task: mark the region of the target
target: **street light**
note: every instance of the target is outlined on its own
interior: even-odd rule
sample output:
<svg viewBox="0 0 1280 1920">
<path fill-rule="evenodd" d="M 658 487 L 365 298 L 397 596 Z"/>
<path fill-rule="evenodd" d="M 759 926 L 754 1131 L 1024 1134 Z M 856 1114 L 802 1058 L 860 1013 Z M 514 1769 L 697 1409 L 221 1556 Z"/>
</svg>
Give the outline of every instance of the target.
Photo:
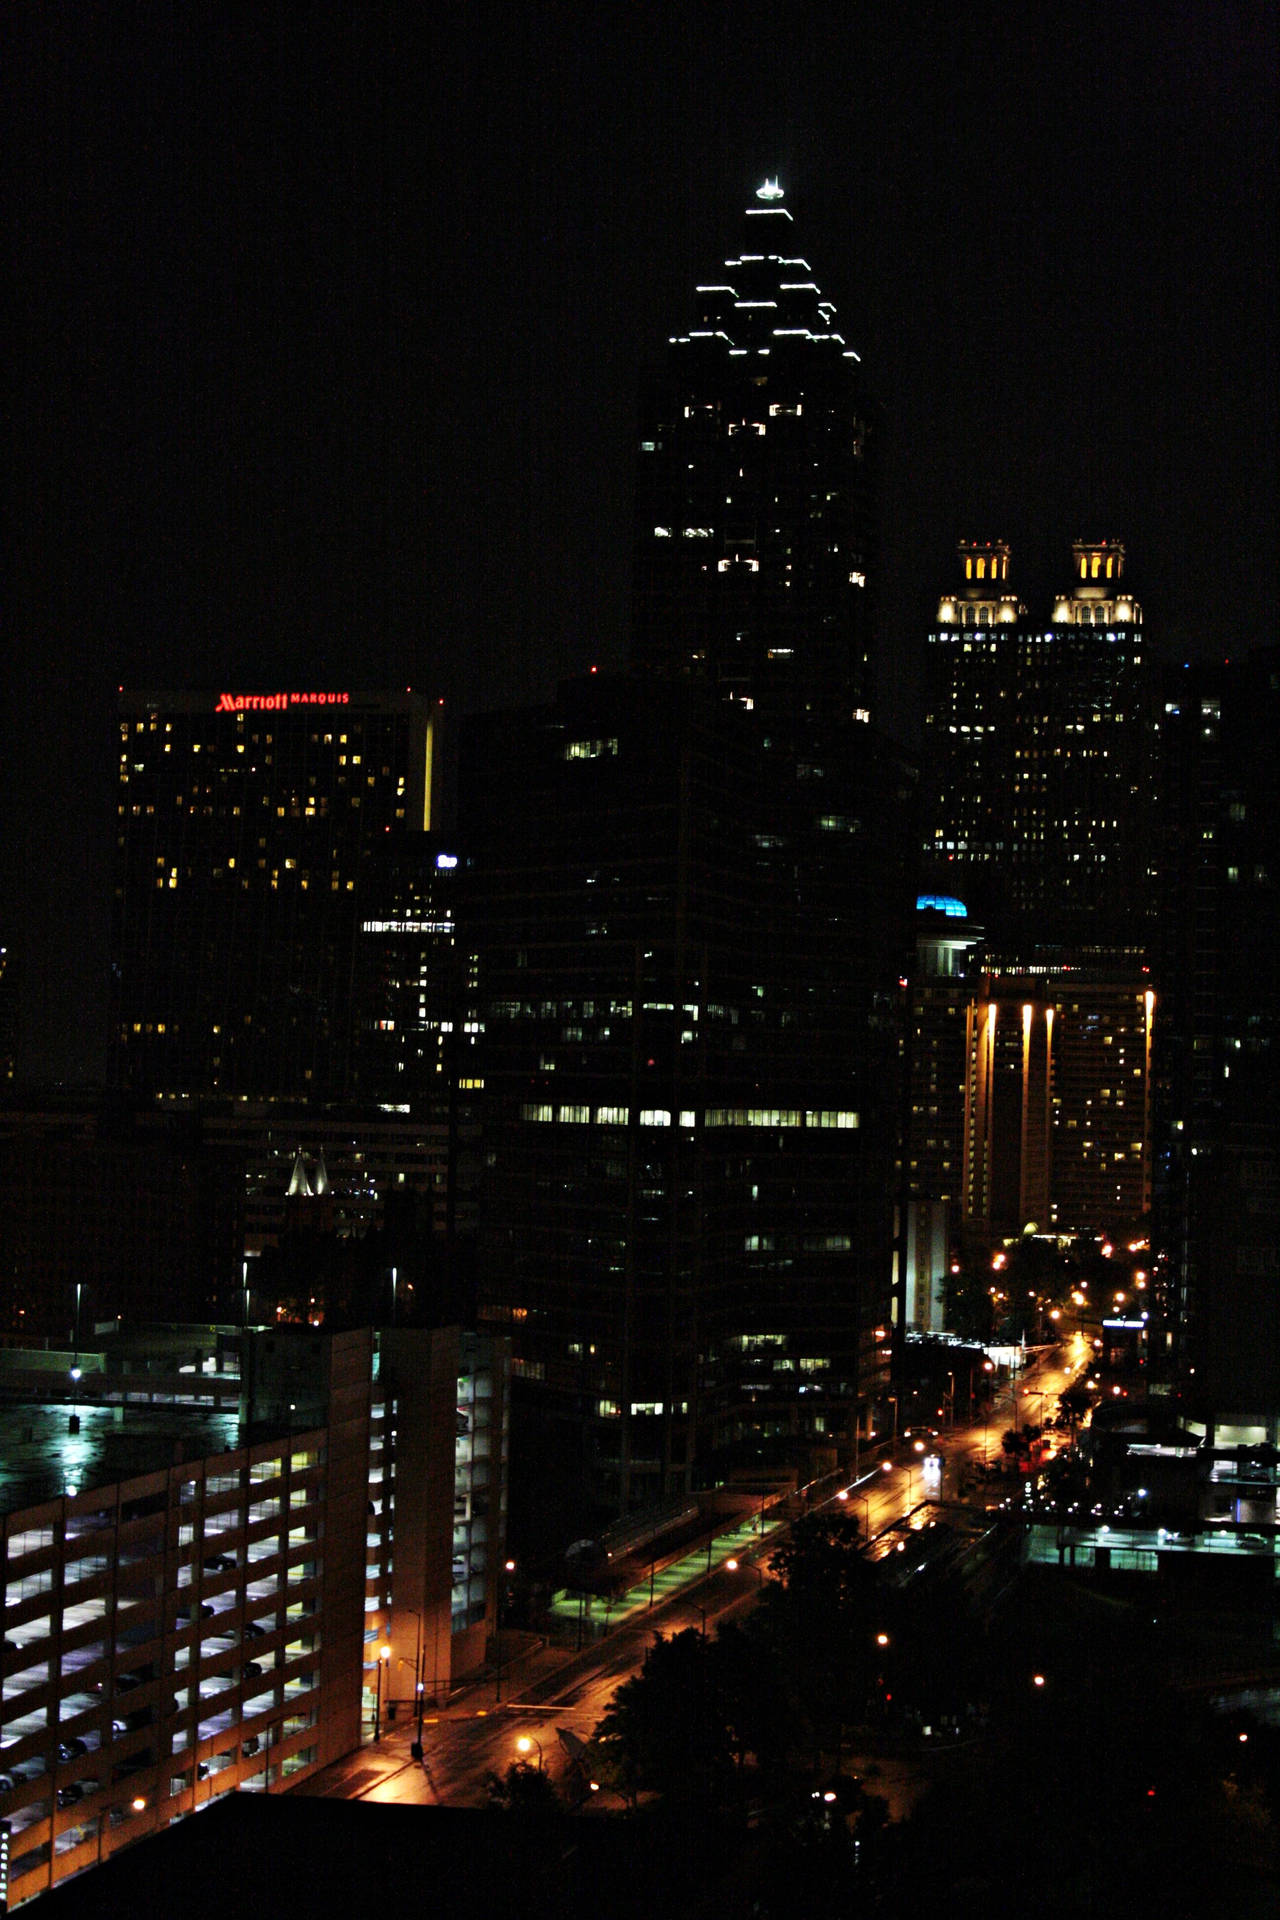
<svg viewBox="0 0 1280 1920">
<path fill-rule="evenodd" d="M 74 1386 L 82 1377 L 80 1358 L 82 1282 L 76 1281 L 75 1286 L 74 1325 L 73 1338 L 74 1342 L 73 1363 L 69 1371 L 69 1377 Z"/>
<path fill-rule="evenodd" d="M 503 1652 L 502 1623 L 505 1582 L 500 1580 L 498 1587 L 496 1628 L 494 1638 L 495 1645 L 496 1673 L 495 1705 L 500 1703 L 502 1698 Z M 503 1572 L 507 1577 L 516 1571 L 515 1559 L 507 1559 L 504 1564 Z"/>
<path fill-rule="evenodd" d="M 753 1573 L 763 1586 L 765 1576 L 763 1569 L 750 1560 L 740 1561 L 736 1558 L 730 1558 L 725 1563 L 726 1571 L 733 1573 L 740 1571 Z"/>
<path fill-rule="evenodd" d="M 538 1757 L 537 1762 L 538 1770 L 543 1771 L 543 1751 L 540 1742 L 535 1735 L 523 1734 L 516 1739 L 515 1747 L 525 1765 L 529 1764 L 528 1756 L 532 1750 L 536 1749 Z"/>
</svg>

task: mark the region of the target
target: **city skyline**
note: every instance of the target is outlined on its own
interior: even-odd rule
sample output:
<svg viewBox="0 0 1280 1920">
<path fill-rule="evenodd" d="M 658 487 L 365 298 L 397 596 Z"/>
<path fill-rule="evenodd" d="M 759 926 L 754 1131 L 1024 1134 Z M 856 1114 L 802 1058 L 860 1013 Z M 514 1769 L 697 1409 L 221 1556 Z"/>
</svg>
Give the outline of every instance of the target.
<svg viewBox="0 0 1280 1920">
<path fill-rule="evenodd" d="M 482 9 L 427 28 L 391 0 L 360 21 L 323 7 L 309 23 L 185 20 L 166 35 L 140 20 L 11 21 L 15 229 L 22 325 L 13 369 L 9 626 L 13 639 L 6 810 L 12 912 L 28 984 L 26 1066 L 43 1077 L 93 1075 L 106 1031 L 94 933 L 105 924 L 112 699 L 117 685 L 444 685 L 469 708 L 544 696 L 562 674 L 624 658 L 637 386 L 643 364 L 691 319 L 690 290 L 726 252 L 737 211 L 765 176 L 781 179 L 815 268 L 886 410 L 885 718 L 905 732 L 914 722 L 923 620 L 956 538 L 1010 540 L 1030 597 L 1066 538 L 1123 538 L 1157 659 L 1262 640 L 1275 576 L 1272 354 L 1275 16 L 1260 5 L 1051 9 L 1033 23 L 998 6 L 921 19 L 884 6 L 829 20 L 783 5 L 591 22 L 574 7 L 488 35 Z"/>
</svg>

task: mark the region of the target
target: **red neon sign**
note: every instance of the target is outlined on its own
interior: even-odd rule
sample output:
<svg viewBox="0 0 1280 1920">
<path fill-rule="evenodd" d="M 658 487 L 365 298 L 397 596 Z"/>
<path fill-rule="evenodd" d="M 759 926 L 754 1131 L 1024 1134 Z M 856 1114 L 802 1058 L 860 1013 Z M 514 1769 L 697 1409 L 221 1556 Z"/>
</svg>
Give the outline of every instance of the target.
<svg viewBox="0 0 1280 1920">
<path fill-rule="evenodd" d="M 218 696 L 215 712 L 275 711 L 294 706 L 344 705 L 349 703 L 350 695 L 346 692 L 312 692 L 280 692 L 269 694 L 236 694 L 224 692 Z"/>
</svg>

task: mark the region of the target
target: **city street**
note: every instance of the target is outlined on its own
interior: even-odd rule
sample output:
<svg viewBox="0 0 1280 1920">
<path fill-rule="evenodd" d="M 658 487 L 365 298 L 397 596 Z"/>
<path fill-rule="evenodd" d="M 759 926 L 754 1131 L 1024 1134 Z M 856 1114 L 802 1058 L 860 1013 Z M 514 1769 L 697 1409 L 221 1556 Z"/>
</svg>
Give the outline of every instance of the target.
<svg viewBox="0 0 1280 1920">
<path fill-rule="evenodd" d="M 609 1605 L 614 1625 L 579 1651 L 545 1645 L 507 1664 L 499 1700 L 496 1674 L 462 1688 L 446 1707 L 423 1716 L 424 1763 L 411 1758 L 416 1722 L 402 1709 L 375 1743 L 370 1734 L 360 1750 L 297 1789 L 304 1794 L 399 1803 L 475 1807 L 488 1805 L 484 1777 L 522 1759 L 541 1766 L 572 1799 L 589 1792 L 585 1779 L 571 1780 L 573 1742 L 587 1740 L 619 1685 L 639 1669 L 655 1633 L 670 1635 L 689 1629 L 708 1632 L 754 1605 L 781 1528 L 752 1518 L 717 1534 L 710 1553 L 702 1546 L 660 1573 L 650 1608 L 647 1586 Z M 929 1450 L 943 1457 L 941 1496 L 951 1500 L 961 1467 L 999 1457 L 1001 1436 L 1008 1426 L 1042 1419 L 1089 1355 L 1079 1336 L 1072 1344 L 1033 1362 L 994 1397 L 987 1420 L 940 1434 Z M 901 1452 L 887 1471 L 881 1463 L 812 1502 L 810 1512 L 849 1506 L 870 1542 L 903 1519 L 923 1526 L 933 1507 L 925 1492 L 924 1455 Z M 605 1618 L 604 1602 L 592 1602 L 591 1625 L 598 1629 Z"/>
</svg>

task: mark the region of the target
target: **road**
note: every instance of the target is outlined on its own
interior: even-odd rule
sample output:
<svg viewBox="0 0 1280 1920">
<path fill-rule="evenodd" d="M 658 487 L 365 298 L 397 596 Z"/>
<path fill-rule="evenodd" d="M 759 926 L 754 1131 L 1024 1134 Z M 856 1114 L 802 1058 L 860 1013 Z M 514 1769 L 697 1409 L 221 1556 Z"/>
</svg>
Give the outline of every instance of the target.
<svg viewBox="0 0 1280 1920">
<path fill-rule="evenodd" d="M 492 1677 L 462 1689 L 445 1708 L 423 1717 L 424 1764 L 414 1761 L 409 1750 L 417 1728 L 403 1717 L 354 1754 L 296 1789 L 304 1794 L 412 1804 L 487 1806 L 484 1778 L 522 1757 L 542 1766 L 563 1787 L 572 1788 L 569 1751 L 575 1739 L 586 1741 L 619 1685 L 639 1669 L 655 1632 L 670 1635 L 688 1629 L 708 1632 L 755 1604 L 775 1537 L 753 1533 L 747 1523 L 718 1537 L 715 1555 L 701 1548 L 684 1561 L 652 1608 L 642 1605 L 578 1653 L 547 1647 L 505 1673 L 502 1701 Z M 942 1491 L 952 1494 L 961 1464 L 997 1455 L 1005 1427 L 1039 1419 L 1089 1355 L 1079 1339 L 1063 1364 L 1056 1354 L 1026 1369 L 1014 1386 L 996 1395 L 986 1423 L 950 1430 L 933 1444 L 944 1461 Z M 922 1526 L 928 1518 L 922 1457 L 906 1456 L 885 1470 L 878 1466 L 830 1493 L 810 1510 L 851 1506 L 871 1541 L 904 1519 Z"/>
</svg>

